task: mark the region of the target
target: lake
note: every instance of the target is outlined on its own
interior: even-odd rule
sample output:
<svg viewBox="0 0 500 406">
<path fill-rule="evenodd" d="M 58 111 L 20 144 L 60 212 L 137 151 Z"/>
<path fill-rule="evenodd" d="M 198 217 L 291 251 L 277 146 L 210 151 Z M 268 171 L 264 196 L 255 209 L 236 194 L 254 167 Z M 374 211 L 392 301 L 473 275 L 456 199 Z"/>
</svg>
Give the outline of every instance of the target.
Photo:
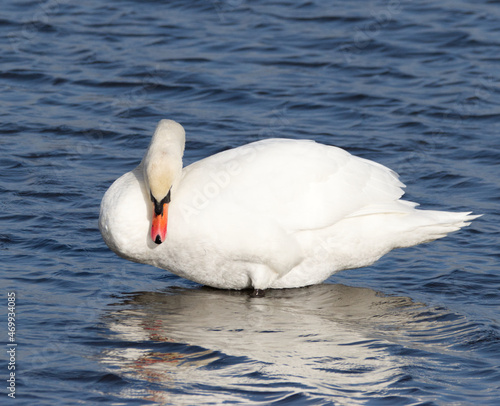
<svg viewBox="0 0 500 406">
<path fill-rule="evenodd" d="M 151 1 L 121 0 L 112 2 L 59 0 L 10 2 L 3 2 L 0 18 L 0 151 L 1 282 L 2 404 L 33 405 L 107 404 L 112 405 L 497 405 L 500 397 L 500 169 L 500 8 L 497 1 L 354 1 L 350 2 L 213 0 L 209 1 Z M 123 260 L 106 248 L 97 226 L 101 197 L 113 181 L 139 164 L 159 119 L 171 118 L 183 124 L 187 134 L 185 165 L 228 148 L 271 137 L 309 139 L 343 148 L 356 155 L 379 162 L 397 171 L 407 187 L 404 199 L 419 202 L 423 209 L 472 212 L 485 215 L 460 231 L 432 243 L 391 252 L 370 267 L 336 273 L 323 284 L 306 288 L 269 291 L 264 298 L 251 297 L 247 292 L 217 290 L 195 284 L 160 269 Z"/>
</svg>

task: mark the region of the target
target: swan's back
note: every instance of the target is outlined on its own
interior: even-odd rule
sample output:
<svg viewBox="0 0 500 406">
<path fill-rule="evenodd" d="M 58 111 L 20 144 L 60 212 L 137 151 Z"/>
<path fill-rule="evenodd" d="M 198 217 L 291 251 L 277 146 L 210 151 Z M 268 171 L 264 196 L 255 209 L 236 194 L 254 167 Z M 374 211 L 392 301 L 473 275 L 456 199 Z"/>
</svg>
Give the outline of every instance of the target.
<svg viewBox="0 0 500 406">
<path fill-rule="evenodd" d="M 354 156 L 339 148 L 318 144 L 313 141 L 281 139 L 271 139 L 257 142 L 217 154 L 186 167 L 179 194 L 188 199 L 187 194 L 191 194 L 191 198 L 194 204 L 197 196 L 200 203 L 205 197 L 209 206 L 230 204 L 272 219 L 289 231 L 316 229 L 327 227 L 348 216 L 352 215 L 361 210 L 405 210 L 397 202 L 404 192 L 395 172 L 377 163 Z"/>
</svg>

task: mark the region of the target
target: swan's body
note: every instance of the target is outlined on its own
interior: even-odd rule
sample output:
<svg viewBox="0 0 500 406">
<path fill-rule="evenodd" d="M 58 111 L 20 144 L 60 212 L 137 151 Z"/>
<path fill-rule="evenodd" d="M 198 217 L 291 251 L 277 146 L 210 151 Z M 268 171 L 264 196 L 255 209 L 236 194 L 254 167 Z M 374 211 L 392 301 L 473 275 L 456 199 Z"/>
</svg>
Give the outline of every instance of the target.
<svg viewBox="0 0 500 406">
<path fill-rule="evenodd" d="M 342 149 L 301 140 L 273 139 L 260 141 L 214 155 L 181 169 L 184 146 L 184 131 L 180 125 L 170 120 L 162 120 L 158 126 L 146 156 L 137 168 L 116 180 L 106 193 L 102 201 L 99 224 L 105 242 L 115 253 L 129 260 L 153 265 L 199 283 L 219 288 L 240 289 L 252 287 L 256 289 L 298 287 L 320 283 L 337 271 L 369 265 L 394 248 L 410 246 L 434 240 L 460 228 L 476 217 L 466 213 L 416 210 L 415 203 L 400 200 L 404 186 L 393 171 L 377 163 L 351 155 Z M 168 194 L 169 203 L 164 206 L 169 216 L 166 237 L 156 232 L 153 213 Z"/>
</svg>

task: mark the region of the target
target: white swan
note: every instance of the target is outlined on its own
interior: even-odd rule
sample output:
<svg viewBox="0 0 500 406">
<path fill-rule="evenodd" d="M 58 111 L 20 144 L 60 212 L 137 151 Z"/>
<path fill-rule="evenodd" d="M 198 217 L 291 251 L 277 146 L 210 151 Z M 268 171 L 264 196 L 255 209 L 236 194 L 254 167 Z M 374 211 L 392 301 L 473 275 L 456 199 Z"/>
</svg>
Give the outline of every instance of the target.
<svg viewBox="0 0 500 406">
<path fill-rule="evenodd" d="M 147 152 L 139 166 L 117 179 L 104 195 L 101 205 L 99 225 L 104 241 L 120 257 L 165 269 L 190 280 L 217 288 L 238 289 L 253 288 L 258 292 L 265 289 L 298 287 L 320 283 L 337 271 L 369 265 L 394 248 L 410 246 L 440 238 L 467 225 L 476 217 L 467 213 L 416 210 L 417 203 L 399 200 L 404 192 L 395 172 L 377 163 L 354 156 L 341 149 L 304 140 L 274 139 L 263 140 L 216 154 L 182 169 L 185 135 L 184 128 L 173 120 L 160 120 Z"/>
</svg>

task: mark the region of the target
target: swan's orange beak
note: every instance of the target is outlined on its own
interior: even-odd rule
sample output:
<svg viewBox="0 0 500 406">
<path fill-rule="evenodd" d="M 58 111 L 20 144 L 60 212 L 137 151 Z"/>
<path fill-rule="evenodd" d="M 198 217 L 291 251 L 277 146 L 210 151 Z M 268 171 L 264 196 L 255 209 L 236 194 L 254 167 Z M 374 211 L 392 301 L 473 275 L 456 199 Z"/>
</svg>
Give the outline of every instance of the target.
<svg viewBox="0 0 500 406">
<path fill-rule="evenodd" d="M 162 203 L 162 210 L 160 214 L 155 211 L 154 202 L 153 204 L 153 215 L 151 231 L 151 237 L 153 241 L 157 244 L 161 244 L 165 240 L 167 231 L 168 209 L 169 205 L 168 203 Z"/>
</svg>

